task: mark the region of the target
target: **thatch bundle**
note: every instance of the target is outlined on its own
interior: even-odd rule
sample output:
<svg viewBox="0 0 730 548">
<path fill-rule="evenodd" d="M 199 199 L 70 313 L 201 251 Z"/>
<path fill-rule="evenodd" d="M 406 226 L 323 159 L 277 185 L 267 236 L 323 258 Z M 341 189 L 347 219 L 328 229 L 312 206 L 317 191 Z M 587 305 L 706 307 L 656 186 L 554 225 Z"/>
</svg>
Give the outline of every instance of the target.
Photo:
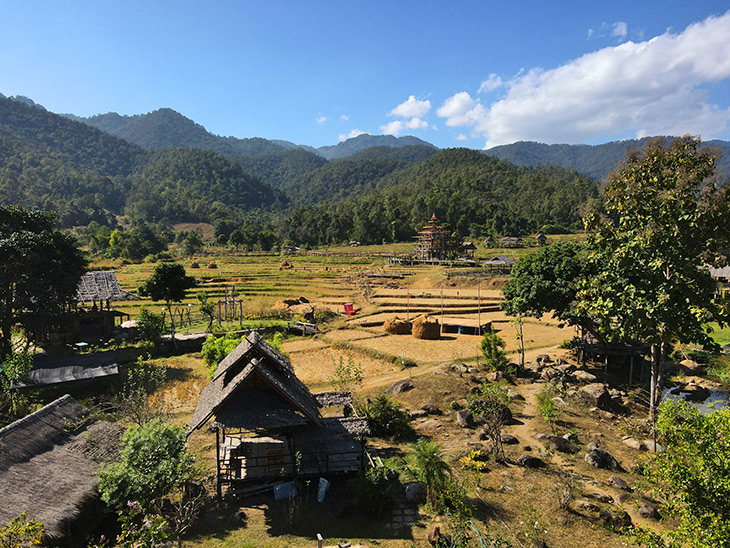
<svg viewBox="0 0 730 548">
<path fill-rule="evenodd" d="M 289 269 L 293 269 L 293 266 L 286 261 L 282 261 L 279 266 L 279 270 Z"/>
<path fill-rule="evenodd" d="M 409 320 L 402 319 L 397 316 L 393 316 L 393 317 L 386 319 L 384 323 L 384 329 L 386 333 L 398 335 L 405 334 L 411 334 L 412 328 L 412 324 Z"/>
<path fill-rule="evenodd" d="M 436 340 L 440 338 L 440 325 L 437 319 L 428 317 L 427 315 L 417 317 L 412 323 L 412 334 L 416 339 Z"/>
</svg>

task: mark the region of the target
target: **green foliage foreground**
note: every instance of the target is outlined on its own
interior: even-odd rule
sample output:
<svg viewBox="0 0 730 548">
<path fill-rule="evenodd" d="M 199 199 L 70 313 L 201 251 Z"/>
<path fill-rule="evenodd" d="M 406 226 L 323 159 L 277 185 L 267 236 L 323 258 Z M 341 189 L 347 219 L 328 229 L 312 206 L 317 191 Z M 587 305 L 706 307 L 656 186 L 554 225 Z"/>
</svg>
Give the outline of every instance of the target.
<svg viewBox="0 0 730 548">
<path fill-rule="evenodd" d="M 695 548 L 730 548 L 730 409 L 723 409 L 703 414 L 696 408 L 684 401 L 666 401 L 660 405 L 656 428 L 665 451 L 644 462 L 644 471 L 666 504 L 669 514 L 679 520 L 679 528 L 670 536 L 685 546 Z"/>
</svg>

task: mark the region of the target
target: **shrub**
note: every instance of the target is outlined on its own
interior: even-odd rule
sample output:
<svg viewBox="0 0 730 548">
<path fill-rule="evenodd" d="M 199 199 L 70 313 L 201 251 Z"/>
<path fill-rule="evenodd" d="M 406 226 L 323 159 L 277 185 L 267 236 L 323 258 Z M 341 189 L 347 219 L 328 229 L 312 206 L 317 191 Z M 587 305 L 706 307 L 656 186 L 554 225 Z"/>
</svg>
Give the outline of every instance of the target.
<svg viewBox="0 0 730 548">
<path fill-rule="evenodd" d="M 469 408 L 474 415 L 479 415 L 480 421 L 483 425 L 484 432 L 492 443 L 494 458 L 500 458 L 502 454 L 501 431 L 503 426 L 510 416 L 509 407 L 510 399 L 506 387 L 501 383 L 483 383 L 476 394 L 471 395 L 468 402 Z"/>
<path fill-rule="evenodd" d="M 495 332 L 491 331 L 484 334 L 481 343 L 481 351 L 486 363 L 486 367 L 491 371 L 499 371 L 504 373 L 508 380 L 512 380 L 516 376 L 517 372 L 515 367 L 510 365 L 506 352 L 504 351 L 505 343 Z"/>
<path fill-rule="evenodd" d="M 146 304 L 140 307 L 136 320 L 138 328 L 142 331 L 147 340 L 151 341 L 154 345 L 156 347 L 160 345 L 162 339 L 162 335 L 165 331 L 165 323 L 162 315 L 152 312 Z"/>
<path fill-rule="evenodd" d="M 360 471 L 355 481 L 355 497 L 358 507 L 365 513 L 372 516 L 379 516 L 390 507 L 394 499 L 392 486 L 387 477 L 387 469 L 383 467 L 379 467 Z"/>
<path fill-rule="evenodd" d="M 201 354 L 204 361 L 208 367 L 209 373 L 212 376 L 220 362 L 243 341 L 244 337 L 236 335 L 234 332 L 230 332 L 221 337 L 208 336 L 202 347 Z"/>
<path fill-rule="evenodd" d="M 460 458 L 459 462 L 463 465 L 465 469 L 478 472 L 484 472 L 488 471 L 488 463 L 487 465 L 488 454 L 483 451 L 476 449 L 474 449 L 469 451 L 466 455 Z"/>
<path fill-rule="evenodd" d="M 339 358 L 339 362 L 333 358 L 333 364 L 335 367 L 334 374 L 329 380 L 335 390 L 346 392 L 351 392 L 353 387 L 362 385 L 364 379 L 364 375 L 362 367 L 358 362 L 356 365 L 352 354 L 348 354 L 347 363 L 341 355 Z"/>
<path fill-rule="evenodd" d="M 411 431 L 409 424 L 410 420 L 410 415 L 406 412 L 400 409 L 397 403 L 392 401 L 386 395 L 382 395 L 372 400 L 366 400 L 363 405 L 358 408 L 358 412 L 366 416 L 369 424 L 372 435 L 379 437 L 402 438 L 406 437 Z"/>
<path fill-rule="evenodd" d="M 538 409 L 543 420 L 549 423 L 552 431 L 555 432 L 555 426 L 561 415 L 562 411 L 553 399 L 558 393 L 554 385 L 548 384 L 537 396 L 537 401 Z"/>
</svg>

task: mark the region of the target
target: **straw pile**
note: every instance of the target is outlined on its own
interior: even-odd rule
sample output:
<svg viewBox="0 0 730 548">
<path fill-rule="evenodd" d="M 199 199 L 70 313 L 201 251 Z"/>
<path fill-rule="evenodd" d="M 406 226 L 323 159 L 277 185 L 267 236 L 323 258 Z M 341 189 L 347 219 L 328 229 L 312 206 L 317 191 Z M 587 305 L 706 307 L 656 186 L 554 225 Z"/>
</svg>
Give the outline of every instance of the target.
<svg viewBox="0 0 730 548">
<path fill-rule="evenodd" d="M 427 314 L 423 316 L 420 316 L 413 321 L 412 326 L 412 333 L 414 337 L 418 339 L 435 340 L 440 339 L 440 325 L 437 319 L 428 317 Z"/>
<path fill-rule="evenodd" d="M 286 261 L 284 261 L 280 263 L 279 268 L 280 272 L 282 270 L 289 269 L 293 269 L 293 266 Z"/>
<path fill-rule="evenodd" d="M 393 316 L 393 317 L 386 319 L 383 326 L 386 333 L 397 335 L 406 334 L 411 334 L 412 328 L 412 324 L 409 320 L 402 319 L 397 316 Z"/>
</svg>

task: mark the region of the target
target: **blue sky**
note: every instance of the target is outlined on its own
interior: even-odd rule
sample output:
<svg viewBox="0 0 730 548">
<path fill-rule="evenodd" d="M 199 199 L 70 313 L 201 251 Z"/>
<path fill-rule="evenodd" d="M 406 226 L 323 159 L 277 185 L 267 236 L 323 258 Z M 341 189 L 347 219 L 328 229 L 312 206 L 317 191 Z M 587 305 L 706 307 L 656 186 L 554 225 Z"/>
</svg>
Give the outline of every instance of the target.
<svg viewBox="0 0 730 548">
<path fill-rule="evenodd" d="M 727 1 L 514 1 L 274 1 L 72 1 L 0 0 L 0 94 L 28 96 L 52 111 L 87 116 L 111 111 L 131 115 L 169 106 L 220 135 L 282 139 L 314 146 L 333 144 L 357 133 L 415 135 L 440 147 L 463 146 L 481 148 L 523 140 L 553 143 L 594 143 L 659 134 L 690 134 L 730 140 L 730 6 Z"/>
</svg>

